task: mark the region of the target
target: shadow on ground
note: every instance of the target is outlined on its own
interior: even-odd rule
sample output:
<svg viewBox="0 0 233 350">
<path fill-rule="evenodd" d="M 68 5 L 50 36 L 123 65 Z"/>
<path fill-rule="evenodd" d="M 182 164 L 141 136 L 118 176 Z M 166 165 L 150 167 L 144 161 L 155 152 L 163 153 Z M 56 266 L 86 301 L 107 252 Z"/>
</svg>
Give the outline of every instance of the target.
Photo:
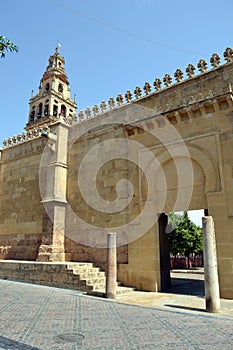
<svg viewBox="0 0 233 350">
<path fill-rule="evenodd" d="M 174 277 L 170 279 L 172 284 L 172 289 L 168 291 L 169 293 L 173 294 L 190 295 L 195 296 L 204 297 L 205 293 L 204 288 L 204 280 L 198 280 L 194 278 L 186 278 Z"/>
<path fill-rule="evenodd" d="M 172 304 L 164 304 L 164 306 L 173 308 L 178 309 L 184 310 L 195 311 L 202 312 L 206 312 L 206 310 L 201 308 L 191 307 L 184 306 Z"/>
<path fill-rule="evenodd" d="M 42 350 L 38 348 L 28 345 L 25 344 L 8 338 L 1 336 L 0 337 L 0 349 L 9 350 Z"/>
</svg>

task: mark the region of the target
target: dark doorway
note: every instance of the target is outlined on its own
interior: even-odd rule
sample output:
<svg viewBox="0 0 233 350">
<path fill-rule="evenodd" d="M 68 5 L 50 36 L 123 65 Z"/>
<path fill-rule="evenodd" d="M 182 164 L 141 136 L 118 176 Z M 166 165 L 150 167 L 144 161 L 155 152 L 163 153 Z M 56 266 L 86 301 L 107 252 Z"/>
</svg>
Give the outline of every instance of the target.
<svg viewBox="0 0 233 350">
<path fill-rule="evenodd" d="M 162 212 L 159 216 L 159 231 L 160 253 L 160 265 L 161 287 L 161 292 L 169 291 L 172 287 L 170 273 L 170 254 L 168 236 L 167 230 L 168 220 L 168 215 Z"/>
</svg>

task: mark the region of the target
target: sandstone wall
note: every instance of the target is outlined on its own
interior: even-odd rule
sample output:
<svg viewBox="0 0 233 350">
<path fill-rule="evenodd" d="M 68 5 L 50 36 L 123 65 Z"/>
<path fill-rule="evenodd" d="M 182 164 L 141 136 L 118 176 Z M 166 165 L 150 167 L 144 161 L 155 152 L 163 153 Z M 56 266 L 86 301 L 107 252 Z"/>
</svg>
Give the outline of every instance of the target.
<svg viewBox="0 0 233 350">
<path fill-rule="evenodd" d="M 117 127 L 110 133 L 103 128 L 101 130 L 97 129 L 97 134 L 85 135 L 80 139 L 71 143 L 70 144 L 68 155 L 68 165 L 67 200 L 75 215 L 73 218 L 68 211 L 66 223 L 66 251 L 71 253 L 71 261 L 90 261 L 104 267 L 106 262 L 106 253 L 105 244 L 101 247 L 98 241 L 98 237 L 92 239 L 92 235 L 86 228 L 83 233 L 77 221 L 75 216 L 95 227 L 109 228 L 121 226 L 127 223 L 133 206 L 137 205 L 137 199 L 127 208 L 121 212 L 110 215 L 92 208 L 84 199 L 80 192 L 80 188 L 78 184 L 78 170 L 83 159 L 93 147 L 113 137 L 117 139 L 121 137 L 126 137 L 124 132 L 121 128 Z M 116 185 L 118 181 L 124 178 L 128 178 L 128 163 L 123 159 L 114 159 L 102 165 L 96 176 L 96 185 L 100 195 L 105 201 L 113 201 L 117 196 L 116 189 Z M 117 251 L 117 257 L 118 263 L 126 263 L 128 260 L 128 247 L 124 244 L 119 244 Z M 91 173 L 93 164 L 89 163 L 88 169 L 86 169 L 87 173 Z M 75 126 L 71 133 L 75 134 Z M 92 187 L 87 190 L 92 192 Z M 98 197 L 95 202 L 98 204 Z"/>
<path fill-rule="evenodd" d="M 153 177 L 154 194 L 149 199 L 156 202 L 155 214 L 184 210 L 207 209 L 214 219 L 216 230 L 221 296 L 228 298 L 233 297 L 233 259 L 231 253 L 233 249 L 232 222 L 233 203 L 232 199 L 233 179 L 232 175 L 233 153 L 233 115 L 232 92 L 233 75 L 232 64 L 226 64 L 205 74 L 197 76 L 141 98 L 132 103 L 108 112 L 98 117 L 82 122 L 70 132 L 72 143 L 69 157 L 68 194 L 74 211 L 85 220 L 97 226 L 110 228 L 131 222 L 143 209 L 148 199 L 148 180 L 141 170 L 132 163 L 118 159 L 104 164 L 96 175 L 98 191 L 105 200 L 110 201 L 116 199 L 116 183 L 122 178 L 126 178 L 132 182 L 134 190 L 132 202 L 129 207 L 117 215 L 108 215 L 95 211 L 83 201 L 77 183 L 79 167 L 84 156 L 94 146 L 100 144 L 107 139 L 116 140 L 120 137 L 143 144 L 136 160 L 144 159 L 148 150 L 153 154 L 160 164 Z M 128 247 L 128 263 L 119 266 L 119 279 L 140 289 L 149 290 L 161 290 L 160 246 L 158 222 L 143 235 L 132 241 Z M 92 170 L 92 160 L 86 168 L 87 177 Z M 76 136 L 85 133 L 75 141 Z M 180 151 L 180 146 L 184 148 L 185 152 Z M 99 149 L 99 157 L 101 157 L 101 149 Z M 192 169 L 192 177 L 189 176 Z"/>
<path fill-rule="evenodd" d="M 67 163 L 58 157 L 50 164 L 55 170 L 48 185 L 50 197 L 55 208 L 61 192 L 64 198 L 61 213 L 56 211 L 58 225 L 66 219 L 65 231 L 66 235 L 64 248 L 72 260 L 87 261 L 103 264 L 105 260 L 104 238 L 101 229 L 116 231 L 118 227 L 129 226 L 129 233 L 118 235 L 118 260 L 119 266 L 118 277 L 123 282 L 143 290 L 157 291 L 161 290 L 161 273 L 162 269 L 160 256 L 164 253 L 159 231 L 158 217 L 160 213 L 206 208 L 215 221 L 221 297 L 226 298 L 233 298 L 233 199 L 233 96 L 232 92 L 233 76 L 233 59 L 228 57 L 228 63 L 220 67 L 215 66 L 208 72 L 201 68 L 202 73 L 195 77 L 189 72 L 189 78 L 185 80 L 179 79 L 171 86 L 169 78 L 165 79 L 166 88 L 141 96 L 140 89 L 136 88 L 136 100 L 132 102 L 128 92 L 127 103 L 122 106 L 122 99 L 118 96 L 119 105 L 116 109 L 112 100 L 110 110 L 102 106 L 102 113 L 98 115 L 99 108 L 95 106 L 93 119 L 89 108 L 86 121 L 80 113 L 80 122 L 69 128 L 68 153 Z M 0 172 L 0 220 L 1 258 L 33 260 L 37 258 L 38 249 L 42 239 L 44 209 L 41 203 L 39 184 L 39 167 L 41 154 L 47 140 L 39 137 L 5 148 L 1 151 Z M 66 144 L 66 133 L 59 139 L 59 134 L 53 135 L 54 141 L 50 149 L 56 156 Z M 54 238 L 55 229 L 48 242 L 44 240 L 45 246 L 60 243 L 63 250 L 63 233 Z M 115 201 L 115 210 L 107 211 L 100 206 L 105 202 L 110 204 Z M 83 191 L 86 197 L 81 193 L 79 179 L 81 167 L 83 172 L 81 178 Z M 65 194 L 66 174 L 67 172 L 67 201 L 70 208 L 66 207 Z M 139 217 L 149 203 L 149 209 L 145 215 Z M 100 167 L 95 170 L 96 160 L 100 161 Z M 110 141 L 112 147 L 104 147 Z M 58 198 L 52 198 L 55 192 Z M 132 160 L 126 157 L 131 154 Z M 129 140 L 128 144 L 121 140 Z M 93 178 L 89 176 L 94 171 Z M 129 204 L 124 206 L 129 198 Z M 149 161 L 148 154 L 152 157 Z M 156 160 L 155 166 L 152 159 Z"/>
<path fill-rule="evenodd" d="M 41 153 L 44 147 L 44 141 L 41 137 L 40 139 L 28 141 L 10 148 L 1 150 L 0 173 L 0 259 L 13 259 L 34 260 L 37 258 L 38 248 L 41 242 L 42 230 L 43 207 L 41 203 L 39 184 L 39 169 Z"/>
</svg>

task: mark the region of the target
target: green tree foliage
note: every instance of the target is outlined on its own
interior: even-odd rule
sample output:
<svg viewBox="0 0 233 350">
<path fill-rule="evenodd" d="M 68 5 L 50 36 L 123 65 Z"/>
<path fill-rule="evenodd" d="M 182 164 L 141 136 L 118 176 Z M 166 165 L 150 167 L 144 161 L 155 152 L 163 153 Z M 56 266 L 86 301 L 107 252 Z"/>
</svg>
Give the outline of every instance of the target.
<svg viewBox="0 0 233 350">
<path fill-rule="evenodd" d="M 14 52 L 18 52 L 19 48 L 9 39 L 4 37 L 5 36 L 0 36 L 0 57 L 4 59 L 7 51 L 11 52 L 16 51 Z"/>
<path fill-rule="evenodd" d="M 202 254 L 203 248 L 202 229 L 194 224 L 189 218 L 186 210 L 183 215 L 172 213 L 169 214 L 169 222 L 170 228 L 169 237 L 170 253 L 175 256 L 179 254 L 189 257 L 192 254 L 196 255 L 198 254 Z"/>
</svg>

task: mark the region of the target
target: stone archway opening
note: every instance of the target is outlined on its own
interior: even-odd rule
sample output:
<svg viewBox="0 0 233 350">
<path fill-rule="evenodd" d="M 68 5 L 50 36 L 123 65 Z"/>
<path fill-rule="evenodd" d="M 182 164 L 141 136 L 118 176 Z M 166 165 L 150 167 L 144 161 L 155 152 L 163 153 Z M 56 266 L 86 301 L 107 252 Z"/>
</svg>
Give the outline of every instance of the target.
<svg viewBox="0 0 233 350">
<path fill-rule="evenodd" d="M 160 268 L 161 292 L 166 292 L 175 294 L 192 295 L 204 297 L 204 261 L 203 257 L 202 224 L 202 218 L 204 215 L 208 215 L 208 210 L 204 209 L 187 211 L 187 216 L 185 220 L 183 212 L 173 213 L 161 213 L 159 217 L 159 237 L 160 259 Z M 184 233 L 190 223 L 190 232 Z M 186 243 L 186 252 L 184 251 Z M 184 221 L 188 218 L 188 222 Z M 183 230 L 179 235 L 179 231 Z M 190 252 L 188 253 L 189 248 L 190 248 Z M 177 246 L 177 251 L 175 250 Z"/>
</svg>

